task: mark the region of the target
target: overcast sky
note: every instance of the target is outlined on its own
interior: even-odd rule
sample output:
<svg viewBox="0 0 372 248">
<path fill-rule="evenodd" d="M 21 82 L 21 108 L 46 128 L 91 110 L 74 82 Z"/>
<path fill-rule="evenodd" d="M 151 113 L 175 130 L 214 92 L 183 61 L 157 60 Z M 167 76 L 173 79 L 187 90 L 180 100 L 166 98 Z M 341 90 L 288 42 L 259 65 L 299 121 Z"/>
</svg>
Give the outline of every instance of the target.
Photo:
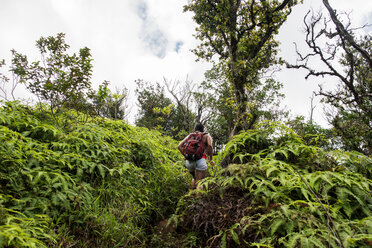
<svg viewBox="0 0 372 248">
<path fill-rule="evenodd" d="M 193 36 L 195 25 L 192 20 L 191 13 L 183 13 L 183 7 L 188 0 L 0 0 L 0 59 L 5 59 L 7 64 L 10 65 L 10 50 L 13 49 L 28 56 L 30 61 L 40 60 L 40 55 L 35 46 L 35 42 L 41 37 L 53 36 L 61 32 L 66 33 L 66 43 L 70 45 L 70 53 L 78 52 L 80 48 L 87 47 L 91 49 L 93 60 L 93 85 L 96 89 L 98 84 L 106 80 L 110 81 L 111 89 L 125 85 L 130 91 L 130 105 L 134 106 L 136 99 L 134 92 L 136 79 L 142 79 L 153 82 L 162 82 L 164 77 L 173 80 L 184 81 L 187 76 L 195 82 L 201 82 L 204 77 L 204 72 L 211 66 L 204 62 L 195 62 L 195 55 L 189 51 L 195 47 L 196 41 Z M 317 83 L 324 83 L 320 79 L 304 81 L 304 72 L 284 69 L 275 76 L 284 84 L 283 93 L 287 94 L 283 104 L 295 114 L 309 115 L 311 94 L 317 87 Z M 321 0 L 306 0 L 303 5 L 295 7 L 293 12 L 279 33 L 279 39 L 281 43 L 281 56 L 285 59 L 295 63 L 296 56 L 293 42 L 298 43 L 300 47 L 304 39 L 302 18 L 310 8 L 320 10 Z M 329 0 L 332 7 L 338 10 L 352 11 L 351 15 L 354 26 L 372 22 L 372 0 Z M 318 122 L 324 124 L 321 106 L 317 104 L 315 117 Z M 16 95 L 20 98 L 28 98 L 27 92 L 19 89 Z M 132 122 L 135 112 L 135 107 L 130 118 Z"/>
</svg>

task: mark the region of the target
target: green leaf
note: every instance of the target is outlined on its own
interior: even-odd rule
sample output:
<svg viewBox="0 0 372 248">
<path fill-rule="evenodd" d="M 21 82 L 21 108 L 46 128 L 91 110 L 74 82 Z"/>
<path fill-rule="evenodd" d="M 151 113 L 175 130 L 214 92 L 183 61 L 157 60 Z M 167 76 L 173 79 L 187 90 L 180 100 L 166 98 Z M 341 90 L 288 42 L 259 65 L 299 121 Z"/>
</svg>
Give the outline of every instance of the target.
<svg viewBox="0 0 372 248">
<path fill-rule="evenodd" d="M 269 178 L 271 174 L 271 173 L 280 171 L 275 167 L 273 166 L 271 167 L 269 167 L 266 171 L 266 177 Z"/>
<path fill-rule="evenodd" d="M 294 233 L 294 234 L 289 235 L 289 240 L 287 246 L 287 247 L 292 248 L 296 247 L 298 242 L 301 238 L 302 235 L 298 233 Z"/>
<path fill-rule="evenodd" d="M 231 234 L 234 241 L 236 243 L 240 245 L 240 241 L 238 235 L 235 231 L 234 228 L 230 228 L 230 234 Z"/>
<path fill-rule="evenodd" d="M 275 219 L 271 225 L 270 228 L 270 234 L 273 236 L 276 232 L 286 221 L 284 218 L 279 218 L 281 219 Z"/>
</svg>

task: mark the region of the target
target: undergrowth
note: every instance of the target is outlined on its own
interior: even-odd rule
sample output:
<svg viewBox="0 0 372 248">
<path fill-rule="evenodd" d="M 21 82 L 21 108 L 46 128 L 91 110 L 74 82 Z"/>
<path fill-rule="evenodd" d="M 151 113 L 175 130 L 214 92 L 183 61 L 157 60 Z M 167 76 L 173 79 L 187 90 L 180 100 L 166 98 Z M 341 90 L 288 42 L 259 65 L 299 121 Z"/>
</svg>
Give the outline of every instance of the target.
<svg viewBox="0 0 372 248">
<path fill-rule="evenodd" d="M 65 111 L 54 117 L 42 106 L 31 107 L 8 101 L 0 110 L 0 247 L 193 247 L 370 247 L 372 242 L 372 159 L 359 153 L 319 148 L 327 141 L 320 136 L 307 137 L 306 142 L 291 129 L 276 123 L 264 122 L 257 129 L 244 132 L 233 138 L 217 158 L 226 168 L 216 166 L 209 168 L 209 176 L 201 182 L 203 189 L 186 193 L 189 177 L 182 169 L 182 158 L 176 148 L 176 142 L 158 132 L 131 126 L 124 122 L 86 116 L 79 123 L 75 117 L 69 122 L 67 117 L 78 113 Z M 164 222 L 173 212 L 168 224 L 164 226 Z"/>
<path fill-rule="evenodd" d="M 220 156 L 220 160 L 226 161 L 226 155 L 230 163 L 228 167 L 213 174 L 202 182 L 203 190 L 191 192 L 180 199 L 176 213 L 169 221 L 177 225 L 178 233 L 193 233 L 198 241 L 193 247 L 370 247 L 372 242 L 372 159 L 356 152 L 334 151 L 326 151 L 316 146 L 305 145 L 304 140 L 290 129 L 280 124 L 264 122 L 257 130 L 250 130 L 240 134 L 230 141 Z"/>
<path fill-rule="evenodd" d="M 6 102 L 0 111 L 0 247 L 146 247 L 149 231 L 153 224 L 173 213 L 178 200 L 185 192 L 188 186 L 185 177 L 181 175 L 181 157 L 175 149 L 176 145 L 175 141 L 155 131 L 131 126 L 122 121 L 115 121 L 99 118 L 92 118 L 82 123 L 71 121 L 67 128 L 58 127 L 56 118 L 62 118 L 66 124 L 66 114 L 72 114 L 67 111 L 59 116 L 53 116 L 42 106 L 33 107 L 25 106 L 15 102 Z"/>
</svg>

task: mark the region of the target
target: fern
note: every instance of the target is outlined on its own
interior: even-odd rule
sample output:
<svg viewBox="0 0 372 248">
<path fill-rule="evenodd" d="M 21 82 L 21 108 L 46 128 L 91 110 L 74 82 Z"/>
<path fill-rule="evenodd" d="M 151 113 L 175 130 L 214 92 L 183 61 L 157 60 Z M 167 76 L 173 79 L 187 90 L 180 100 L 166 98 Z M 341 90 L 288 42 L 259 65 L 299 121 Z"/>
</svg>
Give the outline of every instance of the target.
<svg viewBox="0 0 372 248">
<path fill-rule="evenodd" d="M 111 121 L 98 118 L 87 123 L 71 123 L 64 117 L 76 115 L 78 113 L 65 111 L 59 115 L 52 117 L 45 108 L 33 108 L 9 103 L 6 107 L 0 108 L 0 179 L 2 187 L 0 193 L 19 200 L 6 200 L 7 208 L 13 210 L 12 216 L 21 214 L 25 224 L 27 218 L 38 219 L 34 216 L 43 214 L 49 217 L 58 235 L 58 243 L 68 246 L 67 241 L 73 239 L 75 231 L 84 233 L 74 237 L 93 237 L 109 246 L 138 246 L 146 241 L 145 225 L 150 221 L 154 222 L 172 212 L 179 198 L 187 188 L 187 180 L 180 176 L 182 156 L 174 149 L 177 143 L 169 138 L 164 137 L 159 133 L 140 128 L 134 128 L 120 121 Z M 3 246 L 30 247 L 54 246 L 53 239 L 46 237 L 52 227 L 40 230 L 40 235 L 32 236 L 34 228 L 29 225 L 22 225 L 18 235 L 24 242 L 16 243 L 18 239 L 12 238 L 12 243 L 7 243 Z M 2 213 L 0 209 L 0 224 L 4 235 L 13 229 L 4 226 Z M 146 171 L 136 166 L 147 167 Z M 80 241 L 76 239 L 76 245 L 79 246 Z M 89 225 L 90 229 L 81 228 Z"/>
<path fill-rule="evenodd" d="M 226 149 L 220 155 L 219 161 L 226 156 L 230 156 L 232 162 L 224 169 L 218 171 L 213 177 L 202 180 L 206 191 L 200 192 L 196 200 L 191 200 L 195 195 L 191 194 L 186 196 L 176 212 L 179 217 L 179 225 L 193 223 L 187 227 L 194 231 L 199 231 L 194 227 L 205 226 L 212 226 L 220 221 L 227 220 L 231 221 L 230 228 L 221 230 L 201 239 L 208 240 L 227 246 L 233 241 L 237 246 L 243 244 L 259 247 L 341 247 L 365 247 L 370 237 L 370 219 L 372 208 L 370 170 L 371 159 L 360 154 L 337 151 L 325 151 L 318 147 L 306 145 L 302 139 L 289 129 L 280 125 L 265 123 L 256 130 L 250 130 L 236 136 L 226 145 Z M 211 208 L 218 210 L 214 205 L 208 207 L 209 202 L 218 197 L 222 205 L 231 200 L 230 206 L 237 206 L 236 211 L 224 213 L 223 217 L 210 219 L 207 211 Z M 189 219 L 196 214 L 189 211 L 196 206 L 204 206 L 198 212 L 198 216 L 204 213 L 204 217 Z M 232 192 L 239 195 L 239 203 L 237 203 Z M 245 213 L 244 217 L 236 213 Z"/>
</svg>

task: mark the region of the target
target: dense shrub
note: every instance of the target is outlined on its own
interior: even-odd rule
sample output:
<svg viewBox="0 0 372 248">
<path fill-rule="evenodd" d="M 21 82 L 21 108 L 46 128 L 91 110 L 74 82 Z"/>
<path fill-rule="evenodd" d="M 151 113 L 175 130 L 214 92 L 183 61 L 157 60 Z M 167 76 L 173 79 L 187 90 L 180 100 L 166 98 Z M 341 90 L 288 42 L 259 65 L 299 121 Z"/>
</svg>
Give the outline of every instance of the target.
<svg viewBox="0 0 372 248">
<path fill-rule="evenodd" d="M 220 158 L 229 157 L 230 164 L 215 175 L 203 181 L 204 190 L 193 192 L 185 196 L 180 200 L 176 214 L 171 218 L 178 226 L 179 232 L 196 234 L 198 242 L 195 246 L 206 247 L 370 247 L 372 240 L 372 176 L 372 159 L 356 152 L 326 151 L 318 147 L 306 145 L 300 136 L 287 127 L 273 123 L 263 123 L 258 129 L 247 131 L 238 135 L 228 143 Z"/>
<path fill-rule="evenodd" d="M 158 132 L 131 126 L 122 121 L 114 121 L 100 118 L 88 119 L 83 123 L 78 123 L 75 118 L 68 126 L 68 130 L 58 128 L 54 121 L 67 116 L 53 116 L 41 106 L 35 107 L 24 106 L 13 102 L 7 102 L 0 110 L 0 247 L 116 247 L 145 246 L 147 235 L 150 225 L 174 213 L 175 204 L 187 188 L 187 183 L 181 173 L 181 157 L 175 148 L 177 144 L 171 139 L 162 135 Z M 63 114 L 72 115 L 66 110 Z"/>
<path fill-rule="evenodd" d="M 229 142 L 216 160 L 227 162 L 226 168 L 210 167 L 210 176 L 202 181 L 203 189 L 186 193 L 187 181 L 182 171 L 182 159 L 176 148 L 176 142 L 158 132 L 131 126 L 123 122 L 99 118 L 94 119 L 86 118 L 83 123 L 76 122 L 76 117 L 63 130 L 55 124 L 59 119 L 73 114 L 66 111 L 59 116 L 53 116 L 41 106 L 30 107 L 8 102 L 0 110 L 0 247 L 149 247 L 278 247 L 369 247 L 372 240 L 371 228 L 372 224 L 372 159 L 356 152 L 332 151 L 309 145 L 291 129 L 275 123 L 265 122 L 256 129 L 239 134 Z M 174 231 L 167 234 L 158 233 L 158 226 L 174 212 L 167 229 Z"/>
</svg>

